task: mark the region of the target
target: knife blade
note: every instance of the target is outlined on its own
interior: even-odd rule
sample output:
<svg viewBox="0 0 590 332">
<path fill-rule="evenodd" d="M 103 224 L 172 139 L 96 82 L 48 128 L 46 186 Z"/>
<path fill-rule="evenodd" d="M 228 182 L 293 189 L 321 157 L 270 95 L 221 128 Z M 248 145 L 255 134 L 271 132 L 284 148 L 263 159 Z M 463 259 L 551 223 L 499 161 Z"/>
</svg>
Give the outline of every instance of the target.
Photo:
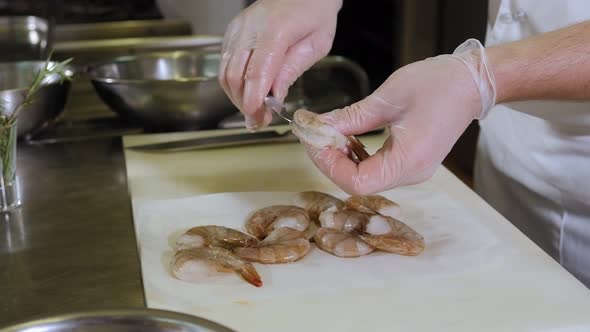
<svg viewBox="0 0 590 332">
<path fill-rule="evenodd" d="M 268 96 L 264 98 L 264 105 L 281 118 L 288 122 L 290 125 L 293 121 L 292 116 L 287 113 L 285 108 L 282 102 L 281 103 L 278 99 L 271 95 Z"/>
<path fill-rule="evenodd" d="M 223 135 L 187 139 L 157 143 L 132 146 L 126 148 L 139 151 L 154 152 L 173 152 L 219 148 L 249 145 L 265 143 L 297 142 L 298 138 L 289 130 L 282 132 L 274 131 L 263 131 L 250 133 L 246 133 Z"/>
</svg>

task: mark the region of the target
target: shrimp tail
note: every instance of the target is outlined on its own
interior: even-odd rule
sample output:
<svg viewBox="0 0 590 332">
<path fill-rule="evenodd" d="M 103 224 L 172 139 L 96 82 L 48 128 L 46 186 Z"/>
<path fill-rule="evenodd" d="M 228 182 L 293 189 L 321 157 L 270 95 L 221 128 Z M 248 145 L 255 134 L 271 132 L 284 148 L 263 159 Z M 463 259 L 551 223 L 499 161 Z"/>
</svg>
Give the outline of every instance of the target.
<svg viewBox="0 0 590 332">
<path fill-rule="evenodd" d="M 248 282 L 253 285 L 257 287 L 261 287 L 263 284 L 262 280 L 260 276 L 253 265 L 249 264 L 247 264 L 242 267 L 240 271 L 240 275 Z"/>
<path fill-rule="evenodd" d="M 365 149 L 365 147 L 363 143 L 354 136 L 347 136 L 348 140 L 348 146 L 358 161 L 357 163 L 362 161 L 370 157 L 370 155 Z"/>
</svg>

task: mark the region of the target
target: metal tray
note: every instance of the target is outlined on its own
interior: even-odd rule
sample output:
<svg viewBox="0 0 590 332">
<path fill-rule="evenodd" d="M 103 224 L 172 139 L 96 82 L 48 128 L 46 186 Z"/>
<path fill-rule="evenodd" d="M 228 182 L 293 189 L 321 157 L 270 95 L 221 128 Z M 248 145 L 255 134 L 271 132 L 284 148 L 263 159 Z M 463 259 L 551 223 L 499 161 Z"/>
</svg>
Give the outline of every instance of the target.
<svg viewBox="0 0 590 332">
<path fill-rule="evenodd" d="M 169 36 L 126 38 L 87 40 L 67 41 L 55 43 L 54 49 L 53 58 L 59 60 L 74 57 L 73 64 L 79 66 L 85 66 L 98 62 L 102 62 L 116 57 L 141 53 L 157 52 L 177 50 L 191 50 L 196 48 L 220 46 L 223 40 L 223 36 L 207 35 L 190 35 L 186 36 Z"/>
<path fill-rule="evenodd" d="M 54 39 L 56 43 L 89 40 L 97 40 L 125 38 L 153 37 L 191 35 L 192 31 L 190 23 L 183 20 L 159 20 L 139 20 L 75 24 L 59 24 L 55 26 L 54 33 Z"/>
<path fill-rule="evenodd" d="M 176 331 L 191 332 L 237 332 L 229 328 L 203 318 L 169 311 L 152 309 L 126 309 L 122 310 L 114 310 L 92 311 L 68 314 L 40 319 L 14 325 L 0 329 L 0 332 L 30 332 L 34 331 L 55 332 L 75 331 L 96 332 L 108 331 L 113 332 L 132 332 L 130 331 L 145 332 Z"/>
</svg>

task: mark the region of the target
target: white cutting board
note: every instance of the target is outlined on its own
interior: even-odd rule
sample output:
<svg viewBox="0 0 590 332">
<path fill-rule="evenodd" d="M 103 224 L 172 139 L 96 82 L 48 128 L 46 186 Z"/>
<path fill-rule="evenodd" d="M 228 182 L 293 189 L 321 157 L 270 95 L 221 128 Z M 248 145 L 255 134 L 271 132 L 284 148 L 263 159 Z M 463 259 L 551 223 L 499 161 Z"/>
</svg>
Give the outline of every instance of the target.
<svg viewBox="0 0 590 332">
<path fill-rule="evenodd" d="M 217 224 L 241 229 L 249 213 L 268 205 L 289 202 L 295 192 L 302 190 L 320 190 L 345 198 L 345 194 L 324 178 L 309 162 L 298 143 L 166 154 L 141 153 L 127 150 L 126 157 L 135 226 L 139 247 L 146 300 L 149 307 L 179 311 L 211 319 L 240 331 L 482 331 L 590 331 L 590 292 L 446 170 L 442 166 L 432 179 L 422 184 L 388 191 L 384 195 L 399 202 L 403 209 L 406 222 L 425 236 L 426 250 L 415 258 L 378 253 L 354 259 L 337 258 L 315 248 L 302 261 L 284 265 L 255 265 L 265 284 L 260 288 L 253 287 L 234 275 L 194 284 L 174 279 L 169 272 L 170 246 L 179 233 L 194 225 Z M 196 134 L 175 134 L 125 137 L 125 146 L 192 136 Z M 377 149 L 384 136 L 362 139 L 371 151 Z"/>
</svg>

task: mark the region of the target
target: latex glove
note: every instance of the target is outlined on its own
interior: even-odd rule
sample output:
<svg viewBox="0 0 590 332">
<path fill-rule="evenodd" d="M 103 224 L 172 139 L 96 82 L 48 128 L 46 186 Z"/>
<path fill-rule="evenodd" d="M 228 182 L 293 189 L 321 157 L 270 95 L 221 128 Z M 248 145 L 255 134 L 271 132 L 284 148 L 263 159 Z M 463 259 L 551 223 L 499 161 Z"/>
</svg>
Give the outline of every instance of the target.
<svg viewBox="0 0 590 332">
<path fill-rule="evenodd" d="M 488 67 L 484 48 L 477 40 L 468 40 L 451 55 L 443 55 L 411 64 L 397 70 L 370 96 L 348 107 L 323 114 L 320 119 L 336 128 L 342 135 L 356 135 L 382 127 L 388 128 L 390 136 L 375 154 L 357 165 L 351 160 L 346 152 L 329 146 L 321 148 L 304 143 L 306 150 L 316 166 L 336 184 L 348 193 L 364 195 L 379 192 L 398 186 L 417 183 L 429 179 L 472 120 L 483 117 L 495 103 L 495 81 Z"/>
<path fill-rule="evenodd" d="M 220 64 L 219 81 L 222 87 L 234 104 L 245 116 L 246 126 L 251 129 L 267 126 L 272 118 L 271 112 L 267 112 L 263 105 L 263 99 L 271 90 L 275 97 L 283 101 L 289 88 L 302 73 L 309 68 L 318 60 L 328 54 L 335 34 L 337 15 L 343 0 L 258 0 L 232 20 L 225 34 L 222 49 L 222 56 Z"/>
</svg>

